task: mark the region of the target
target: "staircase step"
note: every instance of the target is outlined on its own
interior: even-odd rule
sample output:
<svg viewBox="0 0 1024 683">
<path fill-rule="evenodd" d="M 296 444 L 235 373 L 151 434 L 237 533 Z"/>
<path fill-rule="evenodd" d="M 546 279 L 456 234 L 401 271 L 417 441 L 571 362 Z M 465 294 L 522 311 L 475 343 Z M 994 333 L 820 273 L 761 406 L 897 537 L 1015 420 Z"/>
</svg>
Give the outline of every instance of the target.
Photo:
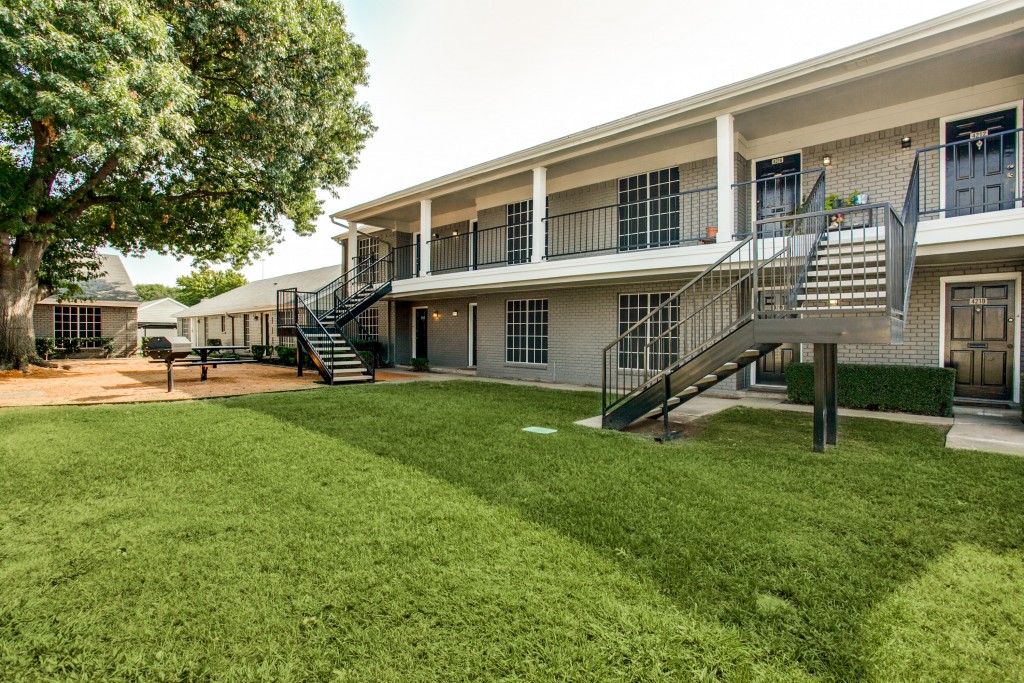
<svg viewBox="0 0 1024 683">
<path fill-rule="evenodd" d="M 720 377 L 716 374 L 710 374 L 706 375 L 696 382 L 697 386 L 716 383 L 720 381 Z"/>
<path fill-rule="evenodd" d="M 796 297 L 798 301 L 828 301 L 832 300 L 845 301 L 857 300 L 884 299 L 886 295 L 884 291 L 864 291 L 862 292 L 836 292 L 812 294 L 800 294 Z"/>
<path fill-rule="evenodd" d="M 808 281 L 805 286 L 808 289 L 849 289 L 862 288 L 870 286 L 878 287 L 885 284 L 887 280 L 879 278 L 833 277 L 832 278 Z"/>
<path fill-rule="evenodd" d="M 881 263 L 876 266 L 860 264 L 845 267 L 841 264 L 828 263 L 823 265 L 830 267 L 822 268 L 812 267 L 808 273 L 808 277 L 816 277 L 820 276 L 825 277 L 847 277 L 858 274 L 881 275 L 886 271 L 885 264 Z"/>
<path fill-rule="evenodd" d="M 715 374 L 720 376 L 720 375 L 733 372 L 739 368 L 739 364 L 735 362 L 729 362 L 724 364 L 715 371 Z"/>
<path fill-rule="evenodd" d="M 883 306 L 848 304 L 841 304 L 833 306 L 800 306 L 797 310 L 800 312 L 828 312 L 832 313 L 841 312 L 872 313 L 887 313 L 887 308 Z"/>
<path fill-rule="evenodd" d="M 331 383 L 349 383 L 366 382 L 370 379 L 368 375 L 360 375 L 356 376 L 334 376 Z"/>
<path fill-rule="evenodd" d="M 761 352 L 755 349 L 748 349 L 747 351 L 743 352 L 740 356 L 741 359 L 756 358 L 760 356 Z"/>
</svg>

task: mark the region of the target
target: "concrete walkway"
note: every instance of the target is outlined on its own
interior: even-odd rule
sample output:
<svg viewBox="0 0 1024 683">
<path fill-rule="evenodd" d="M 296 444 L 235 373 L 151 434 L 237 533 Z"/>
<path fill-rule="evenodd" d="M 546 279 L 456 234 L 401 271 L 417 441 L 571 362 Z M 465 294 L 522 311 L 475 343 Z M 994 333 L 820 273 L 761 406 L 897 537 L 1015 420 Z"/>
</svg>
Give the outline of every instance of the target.
<svg viewBox="0 0 1024 683">
<path fill-rule="evenodd" d="M 839 416 L 886 420 L 897 422 L 948 427 L 946 447 L 1018 455 L 1024 455 L 1024 425 L 1017 410 L 955 406 L 953 418 L 839 408 Z M 787 403 L 785 395 L 780 393 L 741 392 L 731 397 L 703 395 L 688 401 L 670 412 L 670 421 L 682 424 L 738 406 L 806 413 L 812 413 L 812 406 Z M 466 379 L 515 385 L 534 386 L 551 389 L 590 391 L 599 391 L 596 387 L 518 380 L 476 377 L 473 373 L 447 369 L 439 369 L 434 372 L 418 375 L 416 379 L 428 381 L 444 381 Z M 601 428 L 601 415 L 577 421 L 580 426 Z M 392 372 L 405 372 L 404 368 Z"/>
<path fill-rule="evenodd" d="M 993 452 L 1017 455 L 1024 455 L 1024 423 L 1020 422 L 1020 411 L 957 406 L 953 418 L 839 408 L 839 417 L 853 417 L 948 427 L 946 446 L 952 448 Z M 700 396 L 685 403 L 670 412 L 670 421 L 683 424 L 736 406 L 806 413 L 812 413 L 812 406 L 789 404 L 783 395 L 759 395 L 746 393 L 734 398 Z M 601 428 L 600 415 L 576 422 L 583 426 Z"/>
</svg>

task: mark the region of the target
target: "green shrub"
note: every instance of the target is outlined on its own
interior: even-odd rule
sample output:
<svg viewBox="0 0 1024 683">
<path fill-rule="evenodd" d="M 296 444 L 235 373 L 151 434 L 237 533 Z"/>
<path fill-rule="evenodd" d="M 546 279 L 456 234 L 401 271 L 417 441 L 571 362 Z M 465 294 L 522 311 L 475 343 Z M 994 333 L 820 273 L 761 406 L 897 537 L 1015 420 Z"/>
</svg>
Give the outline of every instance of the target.
<svg viewBox="0 0 1024 683">
<path fill-rule="evenodd" d="M 57 350 L 57 346 L 56 339 L 52 337 L 41 337 L 35 339 L 37 354 L 45 360 L 49 360 L 50 356 L 55 354 Z"/>
<path fill-rule="evenodd" d="M 351 341 L 354 348 L 362 357 L 364 351 L 372 353 L 372 362 L 374 367 L 380 368 L 386 366 L 386 347 L 384 343 L 376 339 L 356 338 Z"/>
<path fill-rule="evenodd" d="M 261 361 L 264 357 L 269 355 L 272 351 L 272 347 L 267 345 L 252 345 L 250 348 L 254 359 L 257 361 Z"/>
<path fill-rule="evenodd" d="M 414 371 L 421 371 L 425 372 L 430 370 L 429 363 L 428 359 L 423 357 L 415 357 L 410 359 L 410 365 Z"/>
<path fill-rule="evenodd" d="M 865 365 L 840 363 L 837 374 L 837 402 L 842 407 L 944 416 L 952 416 L 955 370 L 947 368 L 895 365 Z M 791 363 L 786 370 L 788 400 L 796 403 L 813 404 L 814 394 L 813 363 Z"/>
<path fill-rule="evenodd" d="M 283 364 L 290 365 L 296 365 L 296 346 L 280 345 L 275 348 L 277 357 Z"/>
<path fill-rule="evenodd" d="M 374 351 L 367 349 L 362 350 L 358 350 L 357 353 L 362 360 L 367 366 L 374 367 L 379 367 Z"/>
<path fill-rule="evenodd" d="M 222 340 L 218 338 L 208 338 L 206 345 L 209 346 L 222 346 Z"/>
</svg>

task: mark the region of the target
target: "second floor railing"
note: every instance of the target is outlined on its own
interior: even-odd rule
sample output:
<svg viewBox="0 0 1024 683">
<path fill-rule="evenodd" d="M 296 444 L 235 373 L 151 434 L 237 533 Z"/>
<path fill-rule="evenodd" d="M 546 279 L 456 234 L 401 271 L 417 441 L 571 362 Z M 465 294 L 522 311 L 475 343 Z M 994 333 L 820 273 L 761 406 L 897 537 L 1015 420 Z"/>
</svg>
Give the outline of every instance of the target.
<svg viewBox="0 0 1024 683">
<path fill-rule="evenodd" d="M 394 279 L 398 280 L 414 278 L 419 276 L 420 266 L 420 249 L 419 244 L 411 244 L 400 247 L 396 247 L 392 252 L 394 275 Z"/>
<path fill-rule="evenodd" d="M 717 234 L 717 187 L 705 187 L 629 203 L 621 203 L 545 217 L 547 229 L 546 258 L 551 259 L 567 257 L 714 242 Z"/>
<path fill-rule="evenodd" d="M 530 262 L 532 255 L 532 223 L 518 223 L 476 230 L 446 237 L 435 238 L 430 241 L 430 272 L 436 274 L 459 271 L 473 270 L 501 265 L 512 265 Z"/>
<path fill-rule="evenodd" d="M 736 214 L 735 233 L 737 238 L 751 235 L 756 225 L 758 237 L 763 238 L 784 235 L 792 225 L 792 217 L 805 212 L 823 210 L 825 198 L 825 168 L 816 168 L 732 184 Z"/>
<path fill-rule="evenodd" d="M 915 158 L 919 174 L 917 207 L 920 218 L 949 218 L 1024 207 L 1024 186 L 1021 181 L 1020 166 L 1023 127 L 988 134 L 986 131 L 970 134 L 967 138 L 917 150 Z"/>
</svg>

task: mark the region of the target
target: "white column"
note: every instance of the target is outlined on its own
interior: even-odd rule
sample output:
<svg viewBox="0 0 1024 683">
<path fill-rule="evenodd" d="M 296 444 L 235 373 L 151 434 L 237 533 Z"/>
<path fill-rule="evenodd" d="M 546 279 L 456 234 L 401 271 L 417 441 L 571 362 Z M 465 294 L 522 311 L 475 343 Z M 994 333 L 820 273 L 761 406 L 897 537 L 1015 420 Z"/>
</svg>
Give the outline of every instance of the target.
<svg viewBox="0 0 1024 683">
<path fill-rule="evenodd" d="M 430 241 L 432 237 L 431 199 L 420 200 L 420 266 L 419 275 L 422 277 L 427 275 L 430 269 Z"/>
<path fill-rule="evenodd" d="M 546 186 L 546 167 L 533 168 L 533 213 L 531 262 L 540 262 L 544 260 L 545 252 L 547 223 L 543 220 L 546 216 L 547 193 Z"/>
<path fill-rule="evenodd" d="M 346 261 L 344 271 L 347 272 L 355 266 L 355 258 L 358 253 L 358 237 L 357 222 L 349 222 L 349 231 L 347 237 L 347 248 Z"/>
<path fill-rule="evenodd" d="M 735 182 L 735 136 L 734 117 L 730 114 L 725 114 L 717 117 L 717 168 L 718 208 L 717 212 L 718 222 L 718 242 L 732 241 L 735 230 L 735 214 L 734 193 L 731 185 Z"/>
</svg>

